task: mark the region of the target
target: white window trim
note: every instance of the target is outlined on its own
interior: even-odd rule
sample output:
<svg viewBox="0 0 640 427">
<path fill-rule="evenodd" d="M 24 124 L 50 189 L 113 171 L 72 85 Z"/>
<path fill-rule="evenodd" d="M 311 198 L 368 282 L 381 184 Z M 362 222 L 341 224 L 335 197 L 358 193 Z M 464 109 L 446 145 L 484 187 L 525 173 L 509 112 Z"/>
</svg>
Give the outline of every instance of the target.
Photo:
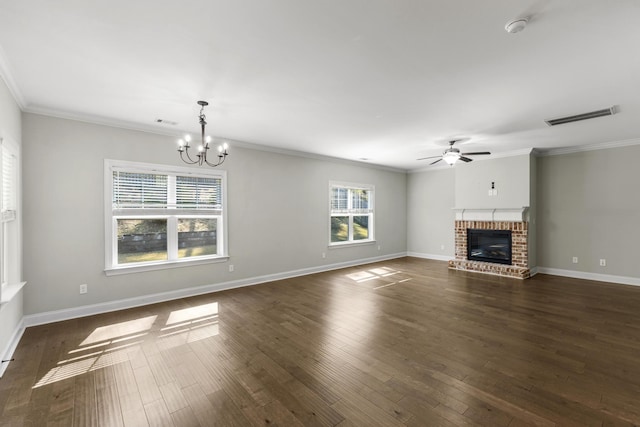
<svg viewBox="0 0 640 427">
<path fill-rule="evenodd" d="M 229 260 L 228 249 L 227 182 L 227 174 L 225 170 L 197 169 L 185 167 L 105 159 L 104 164 L 104 219 L 105 225 L 105 274 L 108 276 L 189 266 L 224 262 Z M 217 256 L 192 257 L 184 259 L 138 263 L 127 265 L 114 265 L 114 260 L 117 255 L 116 219 L 113 214 L 112 198 L 113 190 L 113 169 L 126 169 L 129 172 L 178 174 L 184 176 L 218 177 L 222 178 L 222 219 L 218 221 L 218 225 L 220 233 L 218 239 L 219 246 L 221 250 Z M 196 210 L 185 210 L 181 218 L 196 217 L 204 215 Z M 168 214 L 166 209 L 158 209 L 155 216 L 159 218 L 173 217 L 174 215 Z M 118 217 L 123 217 L 126 209 L 120 209 L 121 213 Z M 145 210 L 147 217 L 150 210 Z"/>
<path fill-rule="evenodd" d="M 6 149 L 15 158 L 14 171 L 14 197 L 15 211 L 11 211 L 4 218 L 0 217 L 0 304 L 4 304 L 11 300 L 22 288 L 27 283 L 21 281 L 21 275 L 22 231 L 21 220 L 22 216 L 21 209 L 22 204 L 21 191 L 21 151 L 20 147 L 13 138 L 6 135 L 0 138 L 0 146 Z M 3 192 L 0 182 L 0 200 L 2 200 Z M 0 165 L 2 161 L 2 154 L 0 151 Z M 7 229 L 11 227 L 11 232 Z"/>
<path fill-rule="evenodd" d="M 376 219 L 375 210 L 375 186 L 370 184 L 364 184 L 339 181 L 329 181 L 328 196 L 328 215 L 329 220 L 328 231 L 328 247 L 330 248 L 351 247 L 356 246 L 371 245 L 376 243 L 375 236 L 375 223 Z M 338 187 L 353 189 L 370 190 L 369 208 L 372 212 L 370 213 L 372 221 L 369 231 L 369 238 L 361 240 L 352 240 L 341 242 L 331 242 L 331 223 L 332 211 L 331 207 L 332 189 Z M 350 230 L 353 227 L 350 220 Z M 352 216 L 355 214 L 347 214 L 346 215 Z"/>
</svg>

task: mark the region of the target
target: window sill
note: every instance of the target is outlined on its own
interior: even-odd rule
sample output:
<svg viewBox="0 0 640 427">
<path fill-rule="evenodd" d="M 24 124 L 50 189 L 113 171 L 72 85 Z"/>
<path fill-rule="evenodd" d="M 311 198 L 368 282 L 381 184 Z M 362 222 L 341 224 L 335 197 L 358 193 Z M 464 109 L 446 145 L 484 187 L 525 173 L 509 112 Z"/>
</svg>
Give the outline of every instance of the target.
<svg viewBox="0 0 640 427">
<path fill-rule="evenodd" d="M 6 285 L 2 289 L 0 304 L 4 305 L 12 300 L 26 284 L 26 282 L 21 282 L 19 283 Z"/>
<path fill-rule="evenodd" d="M 350 242 L 331 243 L 328 245 L 329 249 L 337 248 L 341 248 L 359 246 L 374 245 L 376 242 L 376 240 L 364 240 L 366 241 Z"/>
<path fill-rule="evenodd" d="M 220 257 L 204 259 L 187 260 L 183 260 L 160 263 L 152 264 L 140 264 L 132 266 L 123 266 L 108 268 L 104 269 L 106 276 L 120 275 L 143 272 L 192 266 L 199 265 L 225 262 L 229 260 L 229 256 L 222 256 Z"/>
</svg>

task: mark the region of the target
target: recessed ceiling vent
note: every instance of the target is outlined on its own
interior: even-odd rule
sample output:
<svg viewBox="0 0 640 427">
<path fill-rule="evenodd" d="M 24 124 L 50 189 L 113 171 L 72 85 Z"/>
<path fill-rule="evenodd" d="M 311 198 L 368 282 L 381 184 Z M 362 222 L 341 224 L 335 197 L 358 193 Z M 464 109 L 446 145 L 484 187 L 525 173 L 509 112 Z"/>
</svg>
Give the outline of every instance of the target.
<svg viewBox="0 0 640 427">
<path fill-rule="evenodd" d="M 159 118 L 155 120 L 157 124 L 158 123 L 172 125 L 174 126 L 177 125 L 177 122 Z"/>
<path fill-rule="evenodd" d="M 549 126 L 553 126 L 584 120 L 591 119 L 599 117 L 608 116 L 612 115 L 616 113 L 616 107 L 612 105 L 612 107 L 581 114 L 552 119 L 544 120 Z"/>
</svg>

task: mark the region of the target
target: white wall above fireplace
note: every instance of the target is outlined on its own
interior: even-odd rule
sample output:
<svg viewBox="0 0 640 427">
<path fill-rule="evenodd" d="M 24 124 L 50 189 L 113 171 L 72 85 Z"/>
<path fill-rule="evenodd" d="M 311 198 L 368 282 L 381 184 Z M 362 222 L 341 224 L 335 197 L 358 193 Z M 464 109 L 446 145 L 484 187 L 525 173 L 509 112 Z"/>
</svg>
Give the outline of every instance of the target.
<svg viewBox="0 0 640 427">
<path fill-rule="evenodd" d="M 455 220 L 460 221 L 509 221 L 513 222 L 528 221 L 528 213 L 529 207 L 513 208 L 477 209 L 468 209 L 454 208 L 455 216 Z"/>
</svg>

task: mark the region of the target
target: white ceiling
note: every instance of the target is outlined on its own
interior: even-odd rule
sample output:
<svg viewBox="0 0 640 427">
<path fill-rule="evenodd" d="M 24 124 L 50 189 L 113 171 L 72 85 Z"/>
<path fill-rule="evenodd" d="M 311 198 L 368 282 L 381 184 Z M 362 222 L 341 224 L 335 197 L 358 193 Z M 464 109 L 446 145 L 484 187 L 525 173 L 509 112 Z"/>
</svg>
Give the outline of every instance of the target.
<svg viewBox="0 0 640 427">
<path fill-rule="evenodd" d="M 640 136 L 640 0 L 322 0 L 316 1 L 286 0 L 58 0 L 0 0 L 0 70 L 24 110 L 176 135 L 185 131 L 197 132 L 198 99 L 211 102 L 206 110 L 209 132 L 216 137 L 342 158 L 411 170 L 429 165 L 415 158 L 440 154 L 447 138 L 467 137 L 463 151 L 491 151 L 496 157 L 533 148 L 544 149 L 635 142 Z M 617 105 L 618 115 L 552 127 L 545 125 L 544 119 L 601 109 Z M 518 34 L 509 34 L 503 29 L 508 20 L 530 14 L 529 26 Z M 172 125 L 154 123 L 159 118 L 179 123 Z"/>
</svg>

